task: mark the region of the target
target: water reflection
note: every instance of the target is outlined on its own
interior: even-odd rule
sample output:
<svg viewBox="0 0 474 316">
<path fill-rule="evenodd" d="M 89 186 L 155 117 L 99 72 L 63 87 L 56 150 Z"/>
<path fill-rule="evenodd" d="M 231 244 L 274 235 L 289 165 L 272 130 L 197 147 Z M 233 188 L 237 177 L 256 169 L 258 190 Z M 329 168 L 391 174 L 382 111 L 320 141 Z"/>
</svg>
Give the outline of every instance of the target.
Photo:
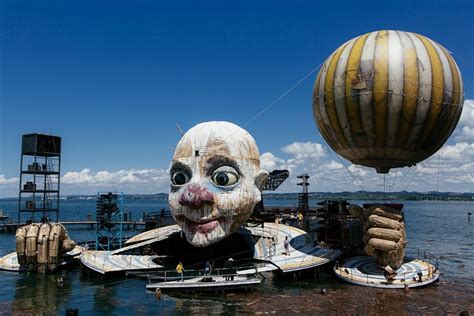
<svg viewBox="0 0 474 316">
<path fill-rule="evenodd" d="M 116 288 L 114 284 L 106 284 L 102 285 L 96 285 L 95 290 L 93 297 L 94 303 L 94 310 L 100 312 L 106 312 L 112 314 L 116 309 L 117 304 L 117 300 L 115 296 L 116 292 Z"/>
<path fill-rule="evenodd" d="M 58 309 L 59 305 L 66 302 L 70 299 L 71 286 L 73 282 L 69 274 L 53 273 L 42 274 L 34 273 L 28 274 L 20 274 L 16 282 L 15 293 L 11 308 L 12 314 L 17 314 L 34 311 L 36 312 L 40 311 L 43 313 L 55 313 Z"/>
<path fill-rule="evenodd" d="M 104 314 L 131 315 L 140 314 L 165 314 L 169 315 L 206 314 L 238 314 L 258 311 L 275 310 L 281 312 L 302 302 L 308 305 L 308 311 L 323 312 L 350 314 L 374 314 L 391 305 L 393 313 L 405 314 L 410 310 L 425 313 L 424 305 L 439 309 L 439 313 L 450 311 L 461 311 L 461 307 L 454 305 L 465 303 L 473 290 L 459 286 L 454 281 L 460 279 L 474 285 L 473 273 L 474 269 L 474 224 L 467 222 L 466 210 L 473 209 L 473 202 L 406 202 L 405 211 L 409 238 L 408 251 L 415 255 L 418 248 L 432 253 L 438 256 L 443 274 L 440 284 L 417 290 L 403 291 L 385 291 L 347 285 L 333 276 L 331 270 L 327 273 L 321 273 L 319 278 L 309 275 L 296 278 L 265 274 L 267 278 L 254 293 L 235 293 L 223 295 L 207 294 L 162 296 L 161 300 L 156 300 L 155 294 L 145 291 L 146 280 L 133 280 L 122 277 L 104 278 L 85 269 L 76 268 L 64 272 L 62 285 L 58 283 L 57 278 L 62 273 L 41 275 L 0 272 L 0 314 L 5 311 L 9 314 L 63 314 L 67 308 L 79 308 L 79 315 Z M 0 250 L 4 248 L 5 254 L 14 247 L 14 234 L 0 234 Z M 72 229 L 71 234 L 78 240 L 93 239 L 95 231 L 90 230 Z M 84 219 L 89 208 L 87 203 L 87 208 L 81 206 L 77 216 Z M 319 294 L 321 287 L 327 289 L 327 295 Z M 448 297 L 447 301 L 440 301 L 443 296 Z M 450 308 L 440 306 L 450 304 Z M 135 218 L 142 216 L 138 212 Z M 67 209 L 69 202 L 64 202 Z M 270 305 L 265 305 L 268 298 Z M 5 208 L 0 202 L 0 208 Z M 254 305 L 247 305 L 257 301 Z M 343 306 L 336 309 L 336 305 Z"/>
</svg>

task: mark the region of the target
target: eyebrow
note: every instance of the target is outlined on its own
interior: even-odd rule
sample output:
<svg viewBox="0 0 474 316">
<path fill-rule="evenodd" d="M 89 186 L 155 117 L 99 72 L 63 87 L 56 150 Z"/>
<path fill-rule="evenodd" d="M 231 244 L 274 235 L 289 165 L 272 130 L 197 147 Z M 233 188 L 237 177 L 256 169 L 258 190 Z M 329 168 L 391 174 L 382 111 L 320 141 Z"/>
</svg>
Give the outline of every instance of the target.
<svg viewBox="0 0 474 316">
<path fill-rule="evenodd" d="M 187 165 L 178 161 L 175 161 L 170 169 L 170 174 L 171 174 L 176 171 L 185 171 L 183 170 L 189 171 L 190 169 Z"/>
<path fill-rule="evenodd" d="M 218 156 L 213 156 L 208 158 L 206 163 L 211 165 L 210 168 L 207 168 L 206 173 L 207 176 L 210 176 L 214 170 L 222 166 L 228 166 L 233 167 L 237 171 L 240 176 L 241 172 L 239 167 L 236 161 L 228 157 L 224 156 L 216 155 Z"/>
</svg>

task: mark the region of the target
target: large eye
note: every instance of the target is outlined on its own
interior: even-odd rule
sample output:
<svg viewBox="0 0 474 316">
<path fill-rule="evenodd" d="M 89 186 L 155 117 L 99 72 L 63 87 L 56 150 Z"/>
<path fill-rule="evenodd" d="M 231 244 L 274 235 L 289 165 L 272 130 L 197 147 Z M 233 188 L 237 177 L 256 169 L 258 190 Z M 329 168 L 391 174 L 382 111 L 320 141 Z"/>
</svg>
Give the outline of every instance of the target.
<svg viewBox="0 0 474 316">
<path fill-rule="evenodd" d="M 171 180 L 174 185 L 182 185 L 188 182 L 190 179 L 189 175 L 184 171 L 176 171 L 172 173 Z"/>
<path fill-rule="evenodd" d="M 214 183 L 219 186 L 230 186 L 235 184 L 238 182 L 239 178 L 238 172 L 232 167 L 228 166 L 224 166 L 218 168 L 212 173 L 211 178 Z"/>
</svg>

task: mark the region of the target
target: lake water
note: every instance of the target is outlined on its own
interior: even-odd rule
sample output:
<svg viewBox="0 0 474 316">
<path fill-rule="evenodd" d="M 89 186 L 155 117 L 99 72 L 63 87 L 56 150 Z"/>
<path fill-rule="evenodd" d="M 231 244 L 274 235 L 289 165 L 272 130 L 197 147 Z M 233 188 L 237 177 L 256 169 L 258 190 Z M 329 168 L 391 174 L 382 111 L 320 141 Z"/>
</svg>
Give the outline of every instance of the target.
<svg viewBox="0 0 474 316">
<path fill-rule="evenodd" d="M 27 313 L 33 311 L 40 313 L 56 313 L 63 314 L 67 308 L 78 308 L 81 314 L 170 314 L 209 313 L 214 314 L 244 312 L 246 306 L 236 302 L 231 295 L 200 295 L 171 297 L 164 294 L 159 302 L 153 294 L 145 291 L 146 280 L 120 277 L 101 277 L 81 269 L 79 265 L 71 269 L 59 272 L 64 281 L 61 285 L 56 282 L 58 274 L 39 275 L 35 274 L 0 272 L 0 315 L 2 310 L 8 313 Z M 467 211 L 474 212 L 474 202 L 404 201 L 408 243 L 407 254 L 416 256 L 419 248 L 438 257 L 443 280 L 461 281 L 474 287 L 474 215 L 468 223 Z M 301 290 L 314 288 L 316 292 L 320 286 L 331 288 L 346 286 L 329 274 L 323 274 L 319 280 L 310 278 L 297 281 L 276 279 L 269 275 L 256 293 L 244 294 L 251 297 L 267 291 L 280 291 L 294 296 Z M 87 201 L 63 201 L 61 207 L 60 220 L 85 220 L 88 213 L 95 213 L 95 200 Z M 125 208 L 132 213 L 132 218 L 137 220 L 142 218 L 143 211 L 156 212 L 167 207 L 167 200 L 139 200 L 126 202 Z M 0 257 L 15 250 L 14 234 L 0 232 Z M 69 228 L 69 235 L 76 241 L 95 239 L 95 230 Z M 0 208 L 11 216 L 16 217 L 17 201 L 0 201 Z M 267 200 L 265 205 L 297 205 L 296 200 Z M 130 235 L 138 232 L 125 231 Z M 364 201 L 352 201 L 360 204 Z"/>
</svg>

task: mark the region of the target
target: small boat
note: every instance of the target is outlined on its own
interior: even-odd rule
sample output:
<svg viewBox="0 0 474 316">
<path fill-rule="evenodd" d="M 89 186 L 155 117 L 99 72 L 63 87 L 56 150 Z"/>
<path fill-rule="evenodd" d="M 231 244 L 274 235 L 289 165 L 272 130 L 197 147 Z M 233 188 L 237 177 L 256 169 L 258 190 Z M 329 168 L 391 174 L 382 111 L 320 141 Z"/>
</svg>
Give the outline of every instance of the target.
<svg viewBox="0 0 474 316">
<path fill-rule="evenodd" d="M 233 280 L 229 280 L 224 276 L 207 276 L 203 277 L 199 277 L 181 280 L 173 281 L 151 283 L 146 286 L 146 289 L 152 291 L 159 289 L 164 292 L 168 292 L 172 291 L 177 292 L 193 292 L 216 291 L 232 291 L 243 290 L 247 291 L 252 289 L 261 283 L 261 279 L 252 277 L 234 276 Z"/>
<path fill-rule="evenodd" d="M 214 277 L 225 276 L 237 275 L 242 276 L 253 276 L 261 272 L 275 271 L 275 270 L 279 269 L 273 265 L 269 264 L 264 265 L 260 264 L 261 268 L 256 264 L 249 265 L 237 266 L 233 268 L 217 268 L 212 270 L 208 276 Z M 173 270 L 168 270 L 166 271 L 127 271 L 124 275 L 131 277 L 137 277 L 146 278 L 150 281 L 152 280 L 169 281 L 173 281 L 180 280 L 181 276 Z M 196 278 L 205 276 L 205 270 L 186 270 L 184 273 L 184 279 Z"/>
<path fill-rule="evenodd" d="M 0 210 L 0 221 L 5 221 L 9 219 L 9 216 L 5 214 L 3 210 L 1 208 Z"/>
</svg>

